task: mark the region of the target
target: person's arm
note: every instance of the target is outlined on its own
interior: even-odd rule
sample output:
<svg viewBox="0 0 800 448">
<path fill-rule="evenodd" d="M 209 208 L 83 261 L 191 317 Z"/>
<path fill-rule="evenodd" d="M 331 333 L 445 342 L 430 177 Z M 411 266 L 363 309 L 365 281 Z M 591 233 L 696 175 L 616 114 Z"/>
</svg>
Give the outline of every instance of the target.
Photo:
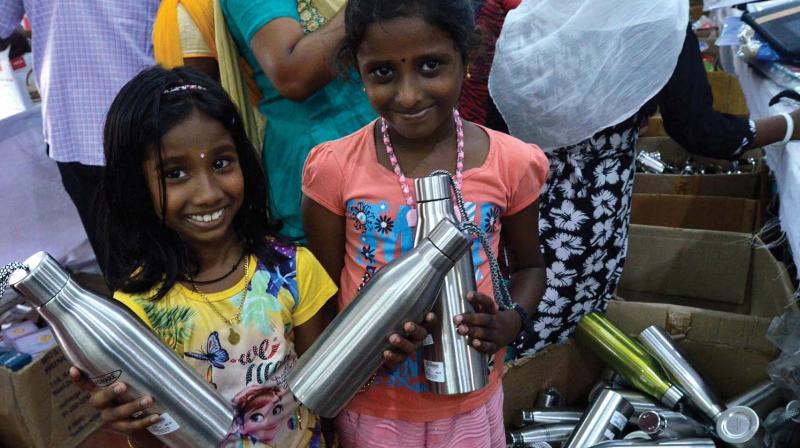
<svg viewBox="0 0 800 448">
<path fill-rule="evenodd" d="M 508 254 L 510 274 L 509 292 L 513 301 L 521 305 L 530 316 L 534 315 L 546 288 L 544 263 L 539 246 L 538 233 L 538 220 L 539 200 L 517 213 L 502 218 L 502 232 L 503 242 Z M 460 334 L 469 336 L 474 347 L 481 352 L 492 354 L 514 341 L 522 329 L 522 319 L 516 311 L 511 310 L 497 311 L 492 298 L 477 292 L 468 294 L 468 299 L 475 308 L 476 312 L 456 316 L 454 320 Z"/>
<path fill-rule="evenodd" d="M 786 130 L 786 122 L 782 116 L 774 116 L 756 120 L 751 124 L 750 120 L 722 113 L 714 110 L 712 93 L 700 53 L 698 39 L 689 28 L 675 69 L 669 81 L 658 95 L 657 102 L 664 120 L 664 126 L 667 134 L 692 153 L 704 156 L 725 159 L 737 159 L 745 150 L 774 143 L 783 140 Z M 797 124 L 800 119 L 800 110 L 795 110 L 791 114 Z M 800 138 L 800 127 L 793 132 L 793 139 Z"/>
<path fill-rule="evenodd" d="M 254 35 L 249 44 L 256 59 L 266 75 L 282 96 L 297 101 L 302 101 L 329 83 L 335 76 L 333 62 L 344 35 L 344 19 L 341 11 L 332 20 L 319 30 L 306 35 L 297 21 L 291 18 L 278 18 L 269 22 Z"/>
</svg>

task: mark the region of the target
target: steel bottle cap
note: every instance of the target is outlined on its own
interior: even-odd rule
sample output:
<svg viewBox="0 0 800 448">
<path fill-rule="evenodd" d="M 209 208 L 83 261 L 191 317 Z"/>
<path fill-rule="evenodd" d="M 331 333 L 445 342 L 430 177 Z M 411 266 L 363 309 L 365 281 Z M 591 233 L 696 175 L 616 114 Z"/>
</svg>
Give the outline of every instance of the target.
<svg viewBox="0 0 800 448">
<path fill-rule="evenodd" d="M 677 405 L 685 396 L 683 392 L 675 386 L 671 386 L 659 400 L 668 407 L 674 409 Z"/>
<path fill-rule="evenodd" d="M 441 174 L 440 175 L 436 175 L 418 178 L 415 180 L 416 200 L 419 203 L 439 200 L 448 199 L 451 197 L 451 186 L 448 176 Z"/>
<path fill-rule="evenodd" d="M 464 253 L 470 245 L 471 240 L 448 219 L 444 219 L 438 224 L 434 228 L 427 237 L 435 247 L 439 249 L 443 254 L 452 260 L 457 261 Z"/>
<path fill-rule="evenodd" d="M 62 290 L 69 280 L 69 275 L 59 263 L 51 256 L 45 252 L 37 252 L 23 263 L 29 267 L 29 273 L 19 269 L 10 276 L 9 283 L 14 289 L 26 298 L 28 302 L 38 307 L 46 303 Z"/>
<path fill-rule="evenodd" d="M 648 434 L 656 434 L 660 432 L 664 428 L 665 422 L 657 412 L 647 411 L 642 413 L 639 417 L 638 423 L 641 430 Z"/>
<path fill-rule="evenodd" d="M 716 431 L 719 438 L 724 442 L 733 444 L 747 442 L 753 438 L 759 429 L 760 423 L 758 416 L 752 409 L 742 406 L 734 406 L 723 411 L 716 419 Z"/>
</svg>

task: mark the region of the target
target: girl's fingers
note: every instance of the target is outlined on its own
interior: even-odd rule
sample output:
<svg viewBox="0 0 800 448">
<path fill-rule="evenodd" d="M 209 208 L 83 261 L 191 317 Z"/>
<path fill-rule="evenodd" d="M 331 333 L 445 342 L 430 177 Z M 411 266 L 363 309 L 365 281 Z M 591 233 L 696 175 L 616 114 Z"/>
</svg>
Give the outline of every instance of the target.
<svg viewBox="0 0 800 448">
<path fill-rule="evenodd" d="M 406 335 L 406 339 L 410 340 L 413 343 L 417 343 L 422 341 L 426 338 L 428 334 L 428 330 L 424 326 L 416 324 L 412 322 L 406 322 L 404 325 L 404 330 Z"/>
<path fill-rule="evenodd" d="M 117 400 L 127 392 L 127 384 L 120 382 L 118 382 L 111 385 L 110 387 L 102 389 L 95 389 L 92 393 L 90 399 L 90 403 L 94 408 L 102 410 L 112 407 L 114 405 L 114 401 Z"/>
<path fill-rule="evenodd" d="M 488 354 L 493 354 L 498 351 L 498 347 L 496 343 L 484 340 L 478 339 L 474 339 L 470 342 L 474 348 L 480 352 Z"/>
<path fill-rule="evenodd" d="M 409 355 L 415 352 L 417 347 L 417 344 L 409 339 L 402 337 L 398 334 L 392 334 L 389 338 L 390 346 L 391 344 L 390 351 L 397 352 L 401 354 Z M 417 341 L 421 341 L 425 337 L 423 336 Z"/>
<path fill-rule="evenodd" d="M 152 414 L 138 419 L 126 420 L 119 420 L 108 424 L 113 430 L 124 433 L 129 433 L 145 429 L 161 420 L 160 415 Z"/>
<path fill-rule="evenodd" d="M 71 380 L 73 384 L 84 390 L 88 392 L 93 392 L 96 386 L 84 376 L 80 370 L 73 366 L 69 367 L 69 375 Z"/>
<path fill-rule="evenodd" d="M 494 322 L 495 318 L 495 314 L 477 313 L 467 313 L 455 316 L 453 320 L 456 325 L 477 326 L 481 326 L 485 327 L 492 326 Z"/>
<path fill-rule="evenodd" d="M 101 417 L 104 421 L 112 423 L 123 420 L 134 421 L 142 420 L 142 418 L 132 419 L 132 416 L 149 408 L 153 403 L 153 399 L 148 396 L 144 396 L 136 400 L 132 401 L 116 406 L 104 409 L 101 413 Z M 147 420 L 146 416 L 143 420 Z"/>
<path fill-rule="evenodd" d="M 495 314 L 497 310 L 494 300 L 490 297 L 484 294 L 479 292 L 474 291 L 467 294 L 467 299 L 473 306 L 477 312 L 482 313 Z"/>
</svg>

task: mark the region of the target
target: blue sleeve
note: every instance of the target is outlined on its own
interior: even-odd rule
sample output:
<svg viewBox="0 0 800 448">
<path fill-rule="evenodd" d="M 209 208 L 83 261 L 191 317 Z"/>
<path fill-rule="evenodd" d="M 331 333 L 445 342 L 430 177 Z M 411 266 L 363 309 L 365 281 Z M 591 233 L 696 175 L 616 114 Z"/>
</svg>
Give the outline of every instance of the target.
<svg viewBox="0 0 800 448">
<path fill-rule="evenodd" d="M 20 24 L 24 14 L 24 6 L 22 0 L 0 0 L 0 38 L 8 38 L 12 33 Z"/>
<path fill-rule="evenodd" d="M 296 0 L 221 0 L 221 5 L 229 27 L 236 29 L 248 46 L 255 34 L 272 20 L 279 18 L 291 18 L 299 22 L 299 17 Z"/>
</svg>

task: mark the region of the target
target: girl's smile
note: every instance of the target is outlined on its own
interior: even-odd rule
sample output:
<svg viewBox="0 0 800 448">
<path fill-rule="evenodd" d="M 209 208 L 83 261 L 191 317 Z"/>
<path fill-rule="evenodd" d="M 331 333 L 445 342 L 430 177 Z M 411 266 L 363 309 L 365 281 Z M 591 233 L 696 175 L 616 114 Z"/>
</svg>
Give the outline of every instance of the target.
<svg viewBox="0 0 800 448">
<path fill-rule="evenodd" d="M 160 203 L 161 176 L 159 175 L 158 162 L 155 152 L 144 163 L 145 176 L 158 213 L 165 213 L 162 218 L 167 226 L 179 234 L 185 242 L 196 249 L 214 246 L 221 248 L 238 240 L 233 227 L 233 221 L 244 199 L 244 181 L 233 139 L 222 124 L 195 109 L 187 118 L 170 129 L 162 138 L 162 152 L 163 164 L 161 172 L 166 190 L 166 203 L 163 208 Z"/>
<path fill-rule="evenodd" d="M 463 58 L 455 43 L 448 33 L 418 17 L 399 17 L 394 19 L 369 25 L 357 53 L 357 64 L 370 102 L 375 110 L 389 122 L 394 138 L 398 137 L 413 140 L 434 138 L 452 134 L 453 129 L 452 112 L 457 103 L 465 73 Z"/>
</svg>

